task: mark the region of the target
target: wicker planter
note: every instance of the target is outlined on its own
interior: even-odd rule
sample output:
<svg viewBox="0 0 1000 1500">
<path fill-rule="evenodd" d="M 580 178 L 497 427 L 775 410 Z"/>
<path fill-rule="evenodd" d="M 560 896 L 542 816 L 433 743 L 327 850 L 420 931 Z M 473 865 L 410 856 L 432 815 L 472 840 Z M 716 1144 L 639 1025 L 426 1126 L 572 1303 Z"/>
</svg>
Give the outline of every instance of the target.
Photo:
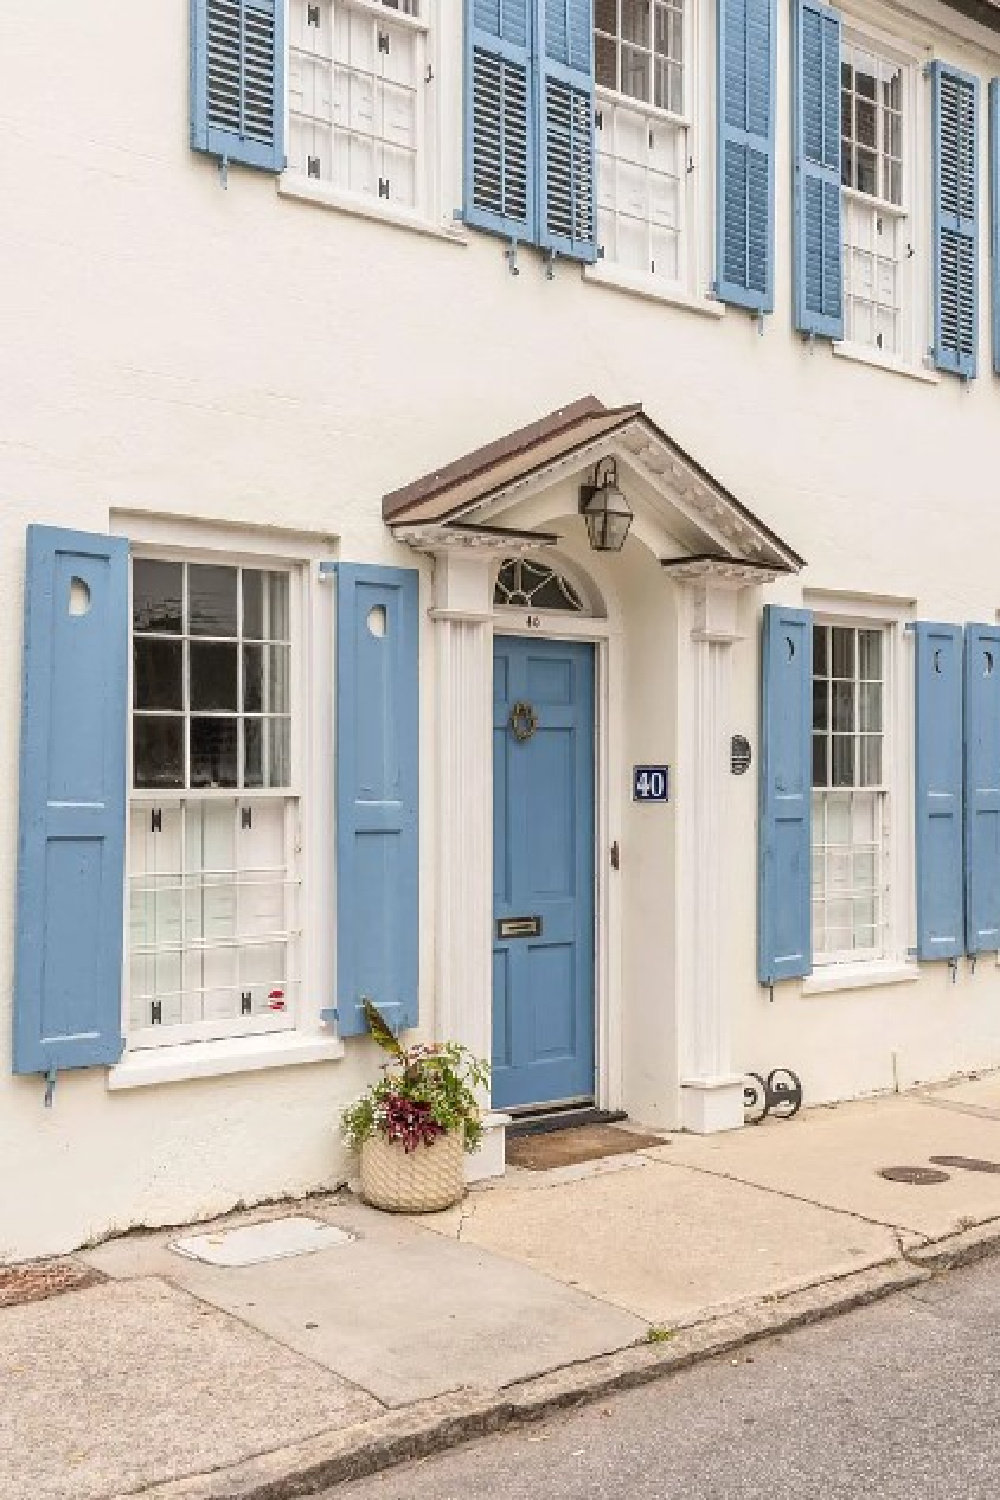
<svg viewBox="0 0 1000 1500">
<path fill-rule="evenodd" d="M 361 1197 L 370 1205 L 387 1211 L 417 1213 L 443 1210 L 458 1202 L 465 1193 L 463 1136 L 460 1131 L 442 1135 L 429 1145 L 421 1144 L 408 1154 L 401 1144 L 390 1142 L 378 1132 L 363 1142 L 360 1155 Z"/>
</svg>

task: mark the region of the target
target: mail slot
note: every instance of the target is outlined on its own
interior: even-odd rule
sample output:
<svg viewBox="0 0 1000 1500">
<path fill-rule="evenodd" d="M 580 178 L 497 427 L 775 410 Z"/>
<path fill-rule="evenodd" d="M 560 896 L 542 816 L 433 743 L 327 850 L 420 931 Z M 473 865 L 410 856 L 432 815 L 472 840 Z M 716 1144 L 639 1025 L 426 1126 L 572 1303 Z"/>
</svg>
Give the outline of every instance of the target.
<svg viewBox="0 0 1000 1500">
<path fill-rule="evenodd" d="M 499 940 L 515 938 L 528 938 L 542 936 L 542 918 L 536 915 L 497 919 L 497 936 Z"/>
</svg>

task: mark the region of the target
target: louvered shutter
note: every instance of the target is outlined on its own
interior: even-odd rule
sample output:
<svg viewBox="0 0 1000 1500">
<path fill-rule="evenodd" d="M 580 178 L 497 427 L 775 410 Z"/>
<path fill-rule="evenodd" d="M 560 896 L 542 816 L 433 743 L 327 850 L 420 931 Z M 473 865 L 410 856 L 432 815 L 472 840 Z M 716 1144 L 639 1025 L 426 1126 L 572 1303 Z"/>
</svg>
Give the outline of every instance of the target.
<svg viewBox="0 0 1000 1500">
<path fill-rule="evenodd" d="M 596 259 L 594 188 L 594 110 L 591 0 L 538 0 L 539 37 L 537 56 L 539 220 L 539 241 L 543 247 L 587 262 Z"/>
<path fill-rule="evenodd" d="M 415 570 L 340 563 L 336 568 L 337 588 L 336 632 L 337 996 L 336 1016 L 341 1037 L 365 1031 L 362 999 L 371 998 L 396 1030 L 418 1024 L 418 574 Z"/>
<path fill-rule="evenodd" d="M 762 985 L 811 973 L 812 967 L 811 882 L 811 823 L 812 611 L 767 605 L 764 611 L 762 647 L 762 709 L 759 799 L 758 975 Z"/>
<path fill-rule="evenodd" d="M 719 299 L 760 312 L 773 311 L 774 179 L 776 21 L 774 0 L 718 0 L 718 71 L 717 258 L 716 291 Z"/>
<path fill-rule="evenodd" d="M 465 101 L 464 218 L 467 223 L 520 240 L 536 240 L 534 122 L 532 60 L 532 20 L 529 0 L 465 0 Z"/>
<path fill-rule="evenodd" d="M 284 0 L 191 0 L 191 67 L 192 147 L 220 158 L 275 172 L 284 169 Z"/>
<path fill-rule="evenodd" d="M 935 324 L 934 357 L 937 368 L 974 378 L 977 365 L 978 297 L 978 153 L 977 140 L 978 84 L 974 77 L 936 62 L 932 65 L 933 195 L 933 249 Z"/>
<path fill-rule="evenodd" d="M 16 976 L 13 1001 L 13 1070 L 20 1074 L 116 1063 L 122 1052 L 122 966 L 124 910 L 125 765 L 128 663 L 128 548 L 125 539 L 33 526 L 27 536 L 19 820 Z"/>
<path fill-rule="evenodd" d="M 993 78 L 989 88 L 989 153 L 990 201 L 991 292 L 992 361 L 994 373 L 1000 374 L 1000 78 Z"/>
<path fill-rule="evenodd" d="M 917 956 L 922 959 L 950 959 L 963 952 L 963 630 L 957 625 L 919 622 L 915 624 L 915 734 L 917 937 Z"/>
<path fill-rule="evenodd" d="M 795 324 L 799 331 L 839 339 L 843 337 L 841 201 L 840 169 L 841 129 L 840 65 L 841 21 L 838 13 L 811 0 L 797 0 L 795 36 L 796 58 L 795 119 Z"/>
<path fill-rule="evenodd" d="M 965 633 L 964 754 L 965 816 L 965 946 L 968 953 L 1000 950 L 1000 626 L 969 624 Z"/>
</svg>

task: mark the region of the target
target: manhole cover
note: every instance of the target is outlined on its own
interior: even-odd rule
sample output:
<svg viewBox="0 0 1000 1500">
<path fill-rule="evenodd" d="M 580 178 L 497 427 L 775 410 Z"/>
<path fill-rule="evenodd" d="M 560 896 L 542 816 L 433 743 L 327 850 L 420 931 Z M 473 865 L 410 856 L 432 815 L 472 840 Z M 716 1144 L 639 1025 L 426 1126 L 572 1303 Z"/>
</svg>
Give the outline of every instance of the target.
<svg viewBox="0 0 1000 1500">
<path fill-rule="evenodd" d="M 949 1173 L 937 1169 L 918 1166 L 893 1166 L 879 1169 L 878 1175 L 889 1181 L 902 1182 L 915 1185 L 925 1185 L 938 1184 L 949 1180 Z"/>
<path fill-rule="evenodd" d="M 283 1258 L 311 1253 L 349 1244 L 355 1238 L 352 1234 L 327 1223 L 306 1217 L 293 1216 L 252 1224 L 231 1230 L 183 1237 L 168 1244 L 168 1248 L 178 1254 L 219 1266 L 231 1267 L 246 1266 Z"/>
<path fill-rule="evenodd" d="M 1000 1174 L 1000 1163 L 993 1162 L 985 1159 L 970 1158 L 962 1156 L 931 1156 L 929 1160 L 937 1166 L 948 1167 L 981 1173 Z"/>
</svg>

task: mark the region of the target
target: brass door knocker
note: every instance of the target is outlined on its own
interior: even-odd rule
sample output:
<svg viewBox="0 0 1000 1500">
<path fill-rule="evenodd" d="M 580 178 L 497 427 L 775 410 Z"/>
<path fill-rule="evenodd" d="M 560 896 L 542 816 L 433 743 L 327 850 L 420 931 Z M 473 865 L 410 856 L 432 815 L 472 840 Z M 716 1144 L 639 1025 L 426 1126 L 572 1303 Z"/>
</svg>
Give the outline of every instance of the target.
<svg viewBox="0 0 1000 1500">
<path fill-rule="evenodd" d="M 530 703 L 518 700 L 512 707 L 509 718 L 509 726 L 516 739 L 520 742 L 525 742 L 533 736 L 538 726 L 538 715 Z"/>
</svg>

